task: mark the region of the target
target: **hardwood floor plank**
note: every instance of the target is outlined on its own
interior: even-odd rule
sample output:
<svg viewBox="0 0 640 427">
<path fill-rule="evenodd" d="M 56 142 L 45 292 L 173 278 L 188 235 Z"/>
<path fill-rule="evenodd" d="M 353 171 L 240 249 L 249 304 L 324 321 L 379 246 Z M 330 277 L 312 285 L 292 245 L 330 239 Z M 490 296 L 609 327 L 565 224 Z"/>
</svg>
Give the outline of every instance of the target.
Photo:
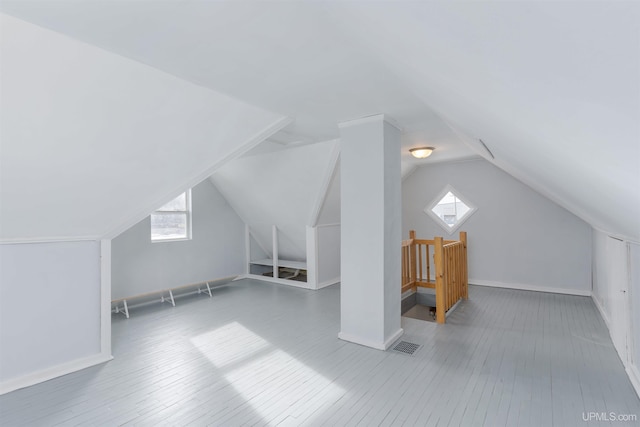
<svg viewBox="0 0 640 427">
<path fill-rule="evenodd" d="M 252 280 L 242 280 L 214 291 L 213 298 L 184 297 L 176 307 L 158 304 L 135 308 L 130 319 L 115 315 L 112 324 L 114 361 L 0 396 L 0 426 L 28 426 L 122 425 L 133 426 L 180 425 L 247 426 L 395 426 L 408 425 L 431 426 L 568 426 L 584 424 L 583 414 L 590 411 L 640 415 L 640 403 L 614 350 L 605 325 L 590 298 L 503 289 L 470 286 L 470 300 L 462 302 L 444 326 L 403 317 L 404 340 L 422 345 L 413 356 L 375 350 L 339 340 L 339 285 L 315 292 Z M 589 425 L 621 425 L 625 422 L 593 422 Z"/>
</svg>

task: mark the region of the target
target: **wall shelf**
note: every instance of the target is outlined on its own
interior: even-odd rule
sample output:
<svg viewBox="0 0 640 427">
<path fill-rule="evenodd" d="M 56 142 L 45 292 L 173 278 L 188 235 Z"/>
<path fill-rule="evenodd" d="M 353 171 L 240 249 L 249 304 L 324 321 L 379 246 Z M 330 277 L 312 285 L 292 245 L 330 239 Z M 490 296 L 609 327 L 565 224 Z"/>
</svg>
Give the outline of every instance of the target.
<svg viewBox="0 0 640 427">
<path fill-rule="evenodd" d="M 307 225 L 306 232 L 306 261 L 301 261 L 279 258 L 278 229 L 276 225 L 271 225 L 271 258 L 265 247 L 260 246 L 260 242 L 256 241 L 263 250 L 259 253 L 253 253 L 257 259 L 252 259 L 252 230 L 247 224 L 245 230 L 246 266 L 245 277 L 248 277 L 281 284 L 315 290 L 340 282 L 340 224 L 326 224 L 312 227 Z"/>
<path fill-rule="evenodd" d="M 282 267 L 295 269 L 302 270 L 306 270 L 307 266 L 306 262 L 288 260 L 278 259 L 277 262 L 278 267 Z M 250 261 L 250 264 L 266 266 L 274 266 L 274 259 L 262 259 L 260 260 L 254 260 Z"/>
</svg>

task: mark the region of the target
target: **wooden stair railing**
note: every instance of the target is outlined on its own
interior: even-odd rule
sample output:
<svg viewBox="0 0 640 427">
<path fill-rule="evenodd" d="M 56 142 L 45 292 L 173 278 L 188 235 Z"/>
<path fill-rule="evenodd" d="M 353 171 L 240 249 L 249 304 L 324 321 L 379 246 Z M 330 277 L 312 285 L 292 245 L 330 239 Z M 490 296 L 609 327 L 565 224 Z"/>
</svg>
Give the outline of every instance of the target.
<svg viewBox="0 0 640 427">
<path fill-rule="evenodd" d="M 467 232 L 460 232 L 460 241 L 452 240 L 445 240 L 441 237 L 436 237 L 432 240 L 416 239 L 415 231 L 411 230 L 408 240 L 402 241 L 402 271 L 401 292 L 416 291 L 417 287 L 423 287 L 435 289 L 436 295 L 436 319 L 438 323 L 446 323 L 446 312 L 461 299 L 468 299 L 467 241 Z M 434 270 L 435 282 L 431 277 L 430 246 L 433 246 Z"/>
</svg>

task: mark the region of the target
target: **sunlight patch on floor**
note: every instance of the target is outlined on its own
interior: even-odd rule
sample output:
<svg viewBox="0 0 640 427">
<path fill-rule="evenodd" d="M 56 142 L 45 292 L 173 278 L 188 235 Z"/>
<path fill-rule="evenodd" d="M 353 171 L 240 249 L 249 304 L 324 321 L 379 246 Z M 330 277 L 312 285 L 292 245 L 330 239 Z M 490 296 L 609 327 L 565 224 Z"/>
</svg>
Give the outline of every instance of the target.
<svg viewBox="0 0 640 427">
<path fill-rule="evenodd" d="M 283 413 L 294 419 L 304 416 L 300 421 L 310 422 L 314 416 L 308 417 L 310 413 L 320 414 L 319 409 L 338 400 L 346 392 L 333 382 L 282 350 L 269 343 L 259 336 L 235 321 L 220 328 L 192 338 L 191 342 L 218 368 L 228 367 L 229 371 L 223 374 L 225 378 L 261 418 L 264 423 L 280 422 Z"/>
<path fill-rule="evenodd" d="M 235 363 L 251 357 L 256 353 L 262 350 L 271 347 L 269 343 L 237 322 L 232 322 L 222 327 L 191 338 L 192 344 L 206 356 L 216 367 L 221 368 L 232 363 Z"/>
</svg>

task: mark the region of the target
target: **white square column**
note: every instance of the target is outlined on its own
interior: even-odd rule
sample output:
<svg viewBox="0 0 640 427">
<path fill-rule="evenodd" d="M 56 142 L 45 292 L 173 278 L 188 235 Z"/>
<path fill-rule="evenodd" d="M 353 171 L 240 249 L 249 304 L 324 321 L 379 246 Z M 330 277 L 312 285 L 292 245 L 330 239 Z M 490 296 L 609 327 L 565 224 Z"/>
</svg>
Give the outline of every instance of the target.
<svg viewBox="0 0 640 427">
<path fill-rule="evenodd" d="M 376 115 L 340 124 L 341 144 L 341 322 L 340 339 L 383 350 L 387 348 L 402 335 L 401 320 L 401 195 L 400 130 L 381 115 Z"/>
</svg>

